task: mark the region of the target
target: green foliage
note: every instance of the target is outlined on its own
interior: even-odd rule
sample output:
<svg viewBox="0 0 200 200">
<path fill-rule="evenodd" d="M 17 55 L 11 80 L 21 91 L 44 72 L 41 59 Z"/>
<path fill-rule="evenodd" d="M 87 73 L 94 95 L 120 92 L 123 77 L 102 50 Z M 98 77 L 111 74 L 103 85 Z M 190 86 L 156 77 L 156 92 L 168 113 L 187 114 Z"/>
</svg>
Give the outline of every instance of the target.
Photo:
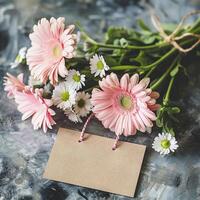
<svg viewBox="0 0 200 200">
<path fill-rule="evenodd" d="M 172 105 L 167 105 L 167 106 L 162 105 L 160 109 L 157 112 L 157 116 L 156 125 L 161 128 L 162 128 L 162 131 L 165 132 L 172 134 L 174 136 L 175 136 L 174 127 L 173 129 L 173 124 L 175 124 L 179 123 L 178 118 L 177 120 L 176 114 L 180 113 L 180 108 Z"/>
<path fill-rule="evenodd" d="M 171 93 L 172 87 L 174 87 L 175 78 L 181 73 L 187 74 L 187 64 L 181 62 L 184 61 L 183 57 L 186 57 L 189 62 L 192 62 L 191 55 L 193 53 L 182 54 L 169 43 L 166 43 L 159 33 L 152 30 L 150 28 L 143 20 L 139 19 L 137 21 L 138 29 L 125 28 L 119 27 L 109 27 L 105 35 L 105 41 L 102 43 L 95 41 L 86 34 L 83 34 L 86 42 L 89 44 L 85 52 L 86 62 L 82 71 L 85 70 L 89 73 L 88 67 L 89 65 L 88 58 L 97 53 L 104 56 L 106 62 L 110 67 L 110 71 L 113 71 L 121 75 L 127 72 L 130 74 L 137 72 L 142 76 L 149 76 L 153 80 L 150 84 L 150 87 L 155 86 L 154 89 L 159 88 L 161 96 L 159 100 L 162 107 L 157 112 L 157 119 L 156 123 L 158 127 L 162 128 L 163 131 L 175 135 L 175 129 L 178 122 L 177 117 L 181 110 L 179 107 L 170 103 L 173 98 L 173 93 Z M 180 36 L 184 33 L 189 33 L 200 34 L 200 21 L 199 19 L 191 25 L 184 26 L 177 32 L 176 36 Z M 196 40 L 196 39 L 188 37 L 177 42 L 184 48 L 192 46 Z M 162 24 L 166 34 L 171 34 L 177 26 L 177 24 Z M 200 56 L 199 48 L 198 47 L 192 51 L 194 51 L 196 56 Z M 82 66 L 79 60 L 76 64 Z M 93 79 L 96 85 L 97 78 Z M 163 87 L 158 87 L 162 84 Z"/>
<path fill-rule="evenodd" d="M 115 43 L 113 42 L 117 39 L 119 40 L 123 38 L 127 40 L 130 40 L 130 38 L 136 38 L 138 37 L 138 33 L 136 32 L 132 29 L 128 29 L 117 27 L 110 27 L 106 33 L 105 35 L 105 39 L 106 43 L 110 44 Z"/>
<path fill-rule="evenodd" d="M 141 30 L 151 32 L 150 28 L 146 25 L 142 19 L 137 19 L 137 23 Z"/>
<path fill-rule="evenodd" d="M 144 66 L 149 64 L 155 59 L 146 52 L 141 50 L 138 55 L 134 58 L 130 59 L 130 61 L 134 61 L 138 62 L 141 66 Z"/>
<path fill-rule="evenodd" d="M 158 33 L 154 33 L 149 31 L 143 27 L 143 30 L 140 32 L 135 31 L 137 30 L 131 29 L 127 29 L 114 27 L 110 27 L 107 32 L 105 36 L 105 42 L 108 44 L 115 44 L 116 39 L 117 40 L 121 40 L 121 39 L 125 40 L 130 44 L 135 45 L 148 44 L 152 44 L 161 40 L 161 38 Z"/>
</svg>

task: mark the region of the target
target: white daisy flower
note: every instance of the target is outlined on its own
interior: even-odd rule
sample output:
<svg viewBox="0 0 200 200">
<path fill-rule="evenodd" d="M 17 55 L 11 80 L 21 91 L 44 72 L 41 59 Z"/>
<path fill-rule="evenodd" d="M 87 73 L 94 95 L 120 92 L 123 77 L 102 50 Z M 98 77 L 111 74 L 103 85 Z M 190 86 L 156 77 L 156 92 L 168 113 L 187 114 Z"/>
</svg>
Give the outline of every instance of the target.
<svg viewBox="0 0 200 200">
<path fill-rule="evenodd" d="M 76 102 L 74 106 L 75 113 L 81 117 L 84 117 L 88 115 L 91 110 L 92 106 L 90 99 L 90 95 L 88 93 L 82 92 L 78 92 L 76 98 Z"/>
<path fill-rule="evenodd" d="M 95 77 L 99 75 L 102 79 L 103 76 L 105 76 L 105 71 L 109 70 L 109 66 L 106 63 L 103 57 L 104 56 L 98 56 L 96 53 L 90 60 L 90 65 L 91 73 L 94 74 Z"/>
<path fill-rule="evenodd" d="M 66 79 L 67 82 L 73 87 L 77 90 L 81 89 L 83 84 L 84 86 L 85 84 L 85 75 L 82 74 L 81 76 L 80 72 L 73 69 L 71 70 L 69 70 L 68 75 Z"/>
<path fill-rule="evenodd" d="M 153 143 L 152 146 L 153 149 L 158 152 L 162 155 L 165 155 L 171 153 L 169 152 L 174 152 L 178 147 L 176 139 L 169 133 L 164 133 L 160 134 L 156 137 L 155 138 Z"/>
<path fill-rule="evenodd" d="M 67 109 L 71 108 L 75 103 L 76 92 L 74 88 L 69 84 L 66 82 L 62 82 L 58 84 L 53 91 L 52 99 L 54 104 L 55 105 L 59 108 L 64 110 Z"/>
<path fill-rule="evenodd" d="M 82 121 L 79 115 L 75 113 L 75 111 L 71 109 L 67 109 L 67 111 L 66 109 L 64 113 L 67 117 L 68 115 L 68 119 L 76 123 L 78 122 L 82 122 Z"/>
<path fill-rule="evenodd" d="M 19 51 L 17 57 L 16 57 L 14 62 L 12 63 L 11 64 L 11 68 L 16 68 L 19 64 L 23 63 L 24 59 L 26 58 L 27 48 L 28 47 L 22 47 Z"/>
</svg>

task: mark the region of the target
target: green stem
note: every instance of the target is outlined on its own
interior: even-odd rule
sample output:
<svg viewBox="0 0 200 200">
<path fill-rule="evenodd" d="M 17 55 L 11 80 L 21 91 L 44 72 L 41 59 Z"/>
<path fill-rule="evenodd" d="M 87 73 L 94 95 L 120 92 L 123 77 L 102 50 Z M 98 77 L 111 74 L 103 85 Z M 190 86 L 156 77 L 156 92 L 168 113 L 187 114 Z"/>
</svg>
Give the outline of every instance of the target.
<svg viewBox="0 0 200 200">
<path fill-rule="evenodd" d="M 169 100 L 170 95 L 172 88 L 175 78 L 175 76 L 174 76 L 172 77 L 171 78 L 171 79 L 169 83 L 167 91 L 163 101 L 163 105 L 167 105 Z"/>
<path fill-rule="evenodd" d="M 149 77 L 154 70 L 156 68 L 151 68 L 146 74 L 144 77 Z"/>
<path fill-rule="evenodd" d="M 168 68 L 164 74 L 158 79 L 159 80 L 155 82 L 151 87 L 152 91 L 153 90 L 157 89 L 167 76 L 173 68 L 174 66 L 178 66 L 177 65 L 179 62 L 178 63 L 179 57 L 178 55 L 174 60 L 170 66 L 169 68 L 168 66 Z"/>
<path fill-rule="evenodd" d="M 148 77 L 156 68 L 156 66 L 150 70 L 145 76 L 146 77 Z M 190 43 L 190 42 L 194 40 L 192 39 L 191 39 L 187 41 L 184 41 L 180 44 L 183 45 Z"/>
<path fill-rule="evenodd" d="M 176 48 L 173 48 L 165 54 L 159 59 L 153 63 L 149 65 L 143 66 L 142 67 L 142 68 L 147 69 L 157 66 L 159 64 L 167 58 L 177 50 Z"/>
<path fill-rule="evenodd" d="M 87 35 L 86 32 L 81 32 L 82 36 L 85 37 L 85 40 L 90 43 L 96 45 L 97 45 L 97 42 L 90 37 L 89 37 L 88 33 Z"/>
<path fill-rule="evenodd" d="M 145 50 L 159 48 L 168 46 L 171 44 L 164 42 L 166 41 L 163 41 L 159 43 L 151 45 L 143 46 L 127 45 L 129 46 L 124 47 L 117 45 L 109 44 L 99 43 L 97 42 L 93 39 L 87 34 L 83 31 L 82 30 L 82 35 L 84 36 L 86 41 L 94 45 L 95 45 L 100 48 L 117 49 L 122 49 L 139 50 Z M 197 30 L 193 30 L 195 26 L 194 26 L 189 29 L 189 32 L 192 31 L 195 33 L 196 32 L 198 32 L 198 27 Z"/>
<path fill-rule="evenodd" d="M 86 41 L 100 48 L 117 49 L 123 49 L 138 50 L 142 50 L 151 49 L 158 48 L 162 47 L 169 46 L 169 44 L 165 42 L 164 41 L 157 44 L 145 46 L 141 46 L 129 45 L 125 47 L 124 47 L 117 45 L 110 44 L 100 43 L 97 42 L 93 39 L 87 34 L 84 32 L 82 32 L 82 34 L 85 38 Z"/>
<path fill-rule="evenodd" d="M 166 46 L 167 46 L 169 45 L 165 42 L 164 42 L 157 44 L 145 46 L 139 46 L 129 45 L 125 47 L 120 46 L 111 44 L 98 43 L 96 42 L 92 44 L 96 45 L 98 47 L 102 48 L 117 49 L 122 49 L 137 50 L 145 50 L 149 49 L 158 48 Z"/>
<path fill-rule="evenodd" d="M 120 66 L 116 66 L 110 67 L 111 70 L 115 71 L 128 70 L 139 69 L 142 67 L 138 66 L 126 65 L 118 65 Z"/>
<path fill-rule="evenodd" d="M 149 69 L 156 66 L 166 59 L 167 58 L 173 53 L 177 50 L 174 48 L 171 49 L 171 50 L 161 57 L 161 58 L 157 60 L 153 63 L 149 65 L 143 66 L 126 65 L 123 65 L 111 67 L 112 70 L 124 70 L 139 69 Z"/>
<path fill-rule="evenodd" d="M 166 59 L 176 51 L 178 50 L 174 47 L 172 49 L 165 54 L 159 59 L 157 60 L 153 63 L 149 65 L 144 66 L 140 66 L 128 65 L 124 65 L 125 66 L 127 67 L 128 66 L 128 70 L 129 69 L 131 69 L 131 66 L 132 66 L 132 69 L 139 69 L 137 68 L 144 69 L 152 69 L 151 72 L 152 74 L 152 72 L 158 65 L 159 64 Z M 193 41 L 194 41 L 194 39 L 190 39 L 186 41 L 184 41 L 179 45 L 183 46 Z M 122 66 L 114 66 L 116 67 L 116 71 L 118 67 L 119 67 L 119 70 L 123 70 L 122 67 L 123 69 L 123 65 L 121 65 Z"/>
</svg>

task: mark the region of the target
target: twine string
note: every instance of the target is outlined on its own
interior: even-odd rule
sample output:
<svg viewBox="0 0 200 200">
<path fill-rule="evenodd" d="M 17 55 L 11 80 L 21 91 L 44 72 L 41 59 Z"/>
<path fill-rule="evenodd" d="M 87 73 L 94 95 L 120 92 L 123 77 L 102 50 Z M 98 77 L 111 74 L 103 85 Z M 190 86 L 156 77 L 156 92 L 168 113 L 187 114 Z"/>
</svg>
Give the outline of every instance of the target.
<svg viewBox="0 0 200 200">
<path fill-rule="evenodd" d="M 91 113 L 87 119 L 82 129 L 79 140 L 77 141 L 80 142 L 84 141 L 84 138 L 85 130 L 89 122 L 94 115 L 94 113 Z M 115 150 L 117 148 L 119 139 L 119 136 L 117 135 L 113 145 L 112 150 Z"/>
<path fill-rule="evenodd" d="M 91 113 L 87 119 L 83 127 L 80 135 L 79 142 L 82 142 L 84 140 L 84 136 L 85 130 L 87 126 L 87 125 L 91 119 L 94 115 L 94 113 Z"/>
<path fill-rule="evenodd" d="M 116 150 L 118 144 L 119 138 L 119 136 L 117 135 L 113 145 L 112 150 Z"/>
<path fill-rule="evenodd" d="M 198 11 L 193 11 L 189 13 L 182 17 L 181 21 L 180 22 L 172 33 L 169 35 L 166 34 L 161 24 L 159 17 L 154 14 L 151 15 L 151 20 L 153 25 L 159 33 L 160 35 L 164 40 L 166 42 L 170 44 L 180 51 L 186 53 L 194 49 L 200 42 L 200 34 L 189 33 L 185 33 L 180 36 L 176 36 L 181 29 L 186 20 L 191 16 L 195 15 L 200 14 L 200 10 L 196 10 Z M 180 46 L 177 42 L 177 41 L 185 38 L 187 37 L 194 37 L 198 39 L 193 45 L 188 48 L 184 48 Z"/>
</svg>

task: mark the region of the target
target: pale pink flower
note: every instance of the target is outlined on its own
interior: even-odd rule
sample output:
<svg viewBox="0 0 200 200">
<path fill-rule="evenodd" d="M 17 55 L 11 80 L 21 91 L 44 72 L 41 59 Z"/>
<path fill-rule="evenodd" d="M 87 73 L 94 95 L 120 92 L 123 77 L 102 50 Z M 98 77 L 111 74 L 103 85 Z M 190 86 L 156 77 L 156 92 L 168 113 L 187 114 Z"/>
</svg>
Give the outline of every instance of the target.
<svg viewBox="0 0 200 200">
<path fill-rule="evenodd" d="M 7 76 L 4 77 L 4 86 L 5 86 L 4 90 L 8 92 L 7 96 L 9 97 L 7 98 L 13 98 L 15 94 L 16 91 L 23 91 L 25 88 L 25 84 L 23 82 L 23 73 L 20 74 L 16 77 L 8 73 L 7 72 Z"/>
<path fill-rule="evenodd" d="M 52 105 L 52 101 L 49 99 L 44 99 L 42 96 L 42 89 L 37 89 L 34 91 L 31 89 L 26 89 L 25 91 L 21 92 L 16 92 L 15 96 L 15 100 L 18 105 L 18 110 L 23 114 L 22 116 L 22 120 L 26 120 L 28 118 L 32 116 L 32 122 L 34 129 L 35 130 L 42 127 L 44 132 L 46 132 L 48 127 L 49 128 L 52 129 L 52 125 L 56 124 L 52 117 L 55 113 L 52 109 L 48 108 Z"/>
<path fill-rule="evenodd" d="M 51 18 L 49 22 L 46 18 L 42 18 L 38 23 L 38 25 L 33 26 L 33 33 L 30 34 L 30 36 L 32 47 L 28 50 L 27 55 L 27 63 L 31 72 L 35 79 L 41 80 L 44 84 L 49 78 L 51 83 L 51 84 L 55 85 L 58 81 L 58 75 L 64 77 L 68 74 L 65 64 L 65 58 L 69 59 L 75 56 L 76 35 L 72 33 L 75 27 L 74 25 L 70 25 L 65 28 L 64 22 L 64 18 L 61 17 L 57 19 Z"/>
<path fill-rule="evenodd" d="M 101 80 L 99 83 L 100 89 L 93 89 L 91 101 L 94 107 L 93 111 L 96 117 L 101 121 L 105 128 L 109 128 L 110 130 L 115 132 L 117 136 L 124 134 L 125 136 L 137 134 L 136 133 L 137 130 L 144 132 L 150 129 L 153 125 L 152 121 L 156 120 L 156 116 L 154 112 L 160 105 L 156 104 L 156 100 L 160 95 L 156 92 L 152 92 L 150 88 L 146 88 L 151 80 L 148 78 L 144 78 L 139 83 L 139 78 L 138 74 L 134 74 L 130 79 L 128 74 L 124 74 L 119 82 L 117 75 L 112 73 Z"/>
</svg>

